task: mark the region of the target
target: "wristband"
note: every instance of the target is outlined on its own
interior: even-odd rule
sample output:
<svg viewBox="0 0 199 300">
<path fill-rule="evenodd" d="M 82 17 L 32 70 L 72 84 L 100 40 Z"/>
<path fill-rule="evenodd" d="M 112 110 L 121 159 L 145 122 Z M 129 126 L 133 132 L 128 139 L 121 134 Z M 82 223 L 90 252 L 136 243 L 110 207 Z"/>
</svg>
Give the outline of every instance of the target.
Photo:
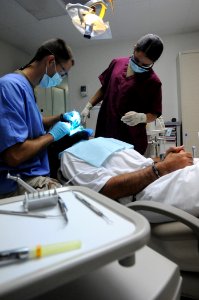
<svg viewBox="0 0 199 300">
<path fill-rule="evenodd" d="M 155 164 L 155 162 L 153 162 L 152 165 L 152 170 L 154 174 L 155 174 L 157 178 L 160 178 L 159 170 L 157 168 Z"/>
</svg>

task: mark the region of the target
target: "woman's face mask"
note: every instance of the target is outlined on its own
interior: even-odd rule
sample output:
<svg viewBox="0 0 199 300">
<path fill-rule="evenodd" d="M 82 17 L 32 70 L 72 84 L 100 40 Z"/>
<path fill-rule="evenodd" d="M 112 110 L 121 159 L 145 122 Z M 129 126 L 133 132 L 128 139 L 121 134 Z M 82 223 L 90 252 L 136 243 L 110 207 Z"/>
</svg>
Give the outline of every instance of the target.
<svg viewBox="0 0 199 300">
<path fill-rule="evenodd" d="M 143 68 L 134 63 L 132 59 L 130 59 L 130 66 L 132 70 L 136 73 L 143 73 L 149 71 L 149 70 Z"/>
<path fill-rule="evenodd" d="M 51 77 L 47 75 L 47 66 L 46 68 L 46 72 L 42 78 L 39 84 L 39 86 L 43 87 L 44 88 L 48 88 L 52 87 L 57 86 L 61 83 L 63 79 L 59 73 L 57 72 L 56 67 L 55 65 L 55 67 L 56 73 Z"/>
<path fill-rule="evenodd" d="M 135 73 L 141 73 L 149 71 L 153 66 L 154 63 L 152 61 L 152 63 L 148 65 L 149 64 L 145 65 L 142 65 L 142 62 L 140 66 L 140 59 L 136 58 L 134 55 L 134 53 L 130 59 L 130 65 L 132 69 Z M 143 60 L 143 57 L 142 58 Z"/>
</svg>

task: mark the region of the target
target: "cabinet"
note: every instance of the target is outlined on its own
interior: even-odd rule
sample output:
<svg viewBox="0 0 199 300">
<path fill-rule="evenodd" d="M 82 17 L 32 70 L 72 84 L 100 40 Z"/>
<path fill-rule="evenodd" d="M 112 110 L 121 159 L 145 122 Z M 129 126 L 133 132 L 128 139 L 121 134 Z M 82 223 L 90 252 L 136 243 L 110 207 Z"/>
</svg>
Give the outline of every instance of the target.
<svg viewBox="0 0 199 300">
<path fill-rule="evenodd" d="M 38 86 L 35 90 L 35 94 L 37 101 L 38 106 L 41 112 L 44 116 L 55 115 L 57 115 L 63 113 L 67 111 L 68 103 L 68 83 L 67 78 L 64 78 L 64 79 L 61 85 L 59 86 L 54 87 L 50 88 L 42 88 Z"/>
<path fill-rule="evenodd" d="M 177 62 L 178 64 L 178 87 L 179 109 L 179 119 L 182 123 L 182 141 L 187 151 L 192 151 L 192 146 L 196 146 L 196 153 L 199 154 L 199 136 L 198 138 L 199 130 L 199 69 L 199 50 L 191 51 L 179 53 Z"/>
<path fill-rule="evenodd" d="M 179 122 L 173 122 L 167 121 L 169 122 L 165 122 L 165 126 L 166 130 L 165 135 L 165 139 L 166 145 L 170 147 L 171 146 L 178 146 L 182 145 L 182 140 L 181 123 Z"/>
</svg>

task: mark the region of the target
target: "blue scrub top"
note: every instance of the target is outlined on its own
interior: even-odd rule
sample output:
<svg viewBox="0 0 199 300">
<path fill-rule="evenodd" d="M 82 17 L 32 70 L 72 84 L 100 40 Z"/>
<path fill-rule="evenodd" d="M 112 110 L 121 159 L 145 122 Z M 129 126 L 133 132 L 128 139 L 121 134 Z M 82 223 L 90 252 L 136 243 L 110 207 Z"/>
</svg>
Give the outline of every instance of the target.
<svg viewBox="0 0 199 300">
<path fill-rule="evenodd" d="M 28 139 L 34 139 L 45 134 L 45 132 L 42 121 L 42 117 L 35 100 L 33 89 L 28 80 L 22 74 L 8 74 L 0 78 L 0 149 L 0 153 L 6 149 L 18 143 L 22 143 Z M 16 181 L 5 179 L 8 172 L 13 175 L 19 174 L 22 178 L 26 176 L 44 176 L 49 174 L 49 167 L 47 151 L 46 149 L 37 154 L 35 157 L 21 164 L 13 169 L 4 163 L 0 156 L 0 194 L 11 192 L 16 189 Z"/>
</svg>

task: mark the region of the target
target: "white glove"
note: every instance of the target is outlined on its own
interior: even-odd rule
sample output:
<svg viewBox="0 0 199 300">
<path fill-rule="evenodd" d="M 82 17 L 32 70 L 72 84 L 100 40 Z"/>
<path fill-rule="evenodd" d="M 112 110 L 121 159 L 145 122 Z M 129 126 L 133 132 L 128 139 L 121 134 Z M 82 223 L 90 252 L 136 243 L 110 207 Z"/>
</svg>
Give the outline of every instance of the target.
<svg viewBox="0 0 199 300">
<path fill-rule="evenodd" d="M 126 113 L 121 119 L 121 121 L 122 121 L 129 126 L 134 126 L 140 123 L 147 123 L 147 118 L 146 114 L 142 113 L 138 113 L 134 111 L 130 111 Z"/>
<path fill-rule="evenodd" d="M 80 115 L 81 115 L 82 124 L 84 125 L 85 124 L 87 119 L 90 115 L 90 111 L 93 107 L 93 105 L 89 102 L 88 102 L 85 107 L 82 111 Z"/>
</svg>

